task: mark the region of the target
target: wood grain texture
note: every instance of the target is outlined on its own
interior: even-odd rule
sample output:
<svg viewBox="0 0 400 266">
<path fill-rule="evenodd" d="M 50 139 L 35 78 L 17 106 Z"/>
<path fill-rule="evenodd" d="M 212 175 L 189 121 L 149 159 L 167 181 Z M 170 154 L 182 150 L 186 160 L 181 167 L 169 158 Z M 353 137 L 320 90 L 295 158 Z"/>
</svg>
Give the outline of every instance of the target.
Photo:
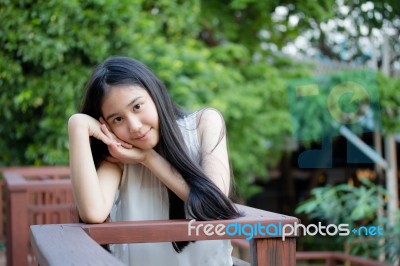
<svg viewBox="0 0 400 266">
<path fill-rule="evenodd" d="M 73 261 L 80 261 L 83 256 L 89 257 L 96 256 L 99 258 L 110 255 L 104 249 L 99 251 L 99 244 L 122 243 L 161 242 L 197 240 L 248 238 L 246 235 L 234 236 L 213 234 L 212 237 L 200 229 L 199 234 L 188 234 L 189 223 L 193 226 L 199 226 L 199 224 L 216 226 L 218 224 L 228 225 L 234 223 L 241 224 L 254 225 L 259 223 L 266 224 L 272 223 L 293 224 L 300 221 L 297 218 L 263 211 L 240 205 L 237 205 L 239 210 L 243 212 L 245 216 L 234 220 L 227 220 L 192 222 L 188 220 L 131 221 L 132 222 L 111 222 L 100 224 L 91 224 L 37 225 L 31 226 L 32 242 L 40 265 L 47 265 L 51 259 L 53 263 L 61 263 L 61 260 L 57 261 L 58 256 L 53 253 L 69 253 L 68 258 Z M 256 235 L 252 242 L 251 248 L 253 256 L 253 260 L 251 265 L 266 266 L 275 265 L 295 265 L 295 235 L 287 236 L 285 242 L 279 237 L 272 237 L 268 235 Z M 75 236 L 70 239 L 60 237 L 61 244 L 57 244 L 53 241 L 49 243 L 47 237 L 42 235 L 47 234 L 47 230 L 51 231 L 53 238 L 64 235 L 66 228 L 75 228 Z M 85 247 L 76 244 L 76 239 L 83 239 L 81 233 L 92 239 L 92 242 L 88 241 L 82 242 Z M 95 245 L 98 252 L 95 255 L 89 252 Z M 237 265 L 249 265 L 244 262 L 236 261 Z M 85 265 L 99 265 L 94 263 L 90 263 L 85 259 Z M 79 252 L 75 252 L 74 249 L 79 249 Z"/>
<path fill-rule="evenodd" d="M 44 225 L 35 225 L 31 227 L 31 241 L 38 261 L 40 266 L 65 265 L 111 265 L 120 266 L 124 265 L 103 248 L 99 245 L 84 232 L 81 227 L 68 225 L 69 226 L 57 225 L 46 226 Z"/>
<path fill-rule="evenodd" d="M 0 169 L 4 177 L 4 182 L 6 202 L 6 221 L 7 265 L 12 266 L 16 266 L 33 265 L 33 254 L 29 240 L 29 225 L 34 224 L 67 223 L 78 222 L 77 212 L 73 202 L 72 187 L 69 178 L 69 167 L 10 167 Z"/>
<path fill-rule="evenodd" d="M 266 238 L 264 239 L 255 239 L 250 241 L 251 259 L 251 265 L 257 266 L 272 265 L 280 265 L 291 266 L 296 265 L 296 245 L 295 238 L 288 238 L 284 241 L 271 238 Z"/>
<path fill-rule="evenodd" d="M 258 224 L 267 225 L 272 224 L 277 225 L 294 224 L 300 222 L 297 218 L 252 208 L 241 205 L 236 205 L 244 216 L 238 219 L 209 221 L 170 220 L 119 222 L 109 222 L 101 224 L 87 224 L 69 223 L 77 220 L 77 215 L 73 207 L 73 200 L 70 180 L 65 178 L 69 176 L 69 169 L 65 167 L 55 167 L 35 168 L 17 167 L 4 171 L 8 208 L 10 221 L 8 229 L 12 238 L 9 243 L 10 260 L 8 265 L 27 265 L 27 255 L 29 251 L 29 224 L 48 224 L 46 225 L 31 225 L 31 241 L 36 258 L 40 265 L 120 265 L 120 263 L 104 249 L 99 244 L 126 243 L 162 242 L 198 240 L 225 239 L 245 239 L 249 235 L 234 235 L 236 236 L 210 234 L 203 230 L 205 226 L 212 227 L 219 225 L 227 226 L 233 224 L 252 226 Z M 252 249 L 254 265 L 290 265 L 295 253 L 295 235 L 289 235 L 284 242 L 280 237 L 265 235 L 254 235 Z M 246 265 L 244 261 L 234 260 L 239 265 Z M 195 229 L 189 233 L 189 224 Z M 58 223 L 52 225 L 47 223 Z"/>
</svg>

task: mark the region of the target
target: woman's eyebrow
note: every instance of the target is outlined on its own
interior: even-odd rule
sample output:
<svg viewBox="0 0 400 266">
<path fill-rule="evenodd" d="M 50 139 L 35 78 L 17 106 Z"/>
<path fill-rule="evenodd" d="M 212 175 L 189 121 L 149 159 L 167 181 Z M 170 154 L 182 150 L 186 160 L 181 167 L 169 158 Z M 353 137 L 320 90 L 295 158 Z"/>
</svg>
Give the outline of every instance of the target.
<svg viewBox="0 0 400 266">
<path fill-rule="evenodd" d="M 143 98 L 143 96 L 139 96 L 135 98 L 130 102 L 129 103 L 128 105 L 127 103 L 127 107 L 131 106 L 132 105 L 138 100 L 141 98 Z M 118 115 L 118 113 L 113 113 L 109 115 L 108 115 L 105 120 L 107 121 L 111 118 Z"/>
</svg>

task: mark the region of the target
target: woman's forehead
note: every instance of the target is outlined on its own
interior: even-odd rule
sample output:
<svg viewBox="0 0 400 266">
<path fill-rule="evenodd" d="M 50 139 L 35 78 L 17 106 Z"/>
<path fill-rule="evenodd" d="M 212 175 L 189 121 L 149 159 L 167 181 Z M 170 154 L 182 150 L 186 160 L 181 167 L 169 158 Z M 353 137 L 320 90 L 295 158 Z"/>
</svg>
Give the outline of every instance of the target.
<svg viewBox="0 0 400 266">
<path fill-rule="evenodd" d="M 111 110 L 115 110 L 119 108 L 122 108 L 128 105 L 134 100 L 140 98 L 146 98 L 150 97 L 146 90 L 141 87 L 133 85 L 119 85 L 111 87 L 111 88 L 107 94 L 105 94 L 102 103 L 102 112 Z"/>
</svg>

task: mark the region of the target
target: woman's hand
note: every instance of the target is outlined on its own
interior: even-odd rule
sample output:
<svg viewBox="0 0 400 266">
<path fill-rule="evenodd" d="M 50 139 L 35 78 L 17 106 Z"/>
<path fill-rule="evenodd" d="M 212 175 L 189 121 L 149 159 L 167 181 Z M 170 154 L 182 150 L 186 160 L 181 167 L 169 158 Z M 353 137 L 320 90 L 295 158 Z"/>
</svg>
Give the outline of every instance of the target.
<svg viewBox="0 0 400 266">
<path fill-rule="evenodd" d="M 121 140 L 110 130 L 103 118 L 99 118 L 101 124 L 100 128 L 103 134 L 109 138 L 115 141 L 107 144 L 109 152 L 111 156 L 107 156 L 106 160 L 113 163 L 119 163 L 130 164 L 141 163 L 145 161 L 147 153 L 148 152 L 143 150 L 132 146 L 132 145 Z"/>
<path fill-rule="evenodd" d="M 90 116 L 85 114 L 78 113 L 73 115 L 69 118 L 68 125 L 69 129 L 72 131 L 77 130 L 81 131 L 82 130 L 86 131 L 89 137 L 93 137 L 100 140 L 107 145 L 111 145 L 113 144 L 118 146 L 123 145 L 120 143 L 115 139 L 109 136 L 105 135 L 101 129 L 101 123 L 97 120 Z"/>
</svg>

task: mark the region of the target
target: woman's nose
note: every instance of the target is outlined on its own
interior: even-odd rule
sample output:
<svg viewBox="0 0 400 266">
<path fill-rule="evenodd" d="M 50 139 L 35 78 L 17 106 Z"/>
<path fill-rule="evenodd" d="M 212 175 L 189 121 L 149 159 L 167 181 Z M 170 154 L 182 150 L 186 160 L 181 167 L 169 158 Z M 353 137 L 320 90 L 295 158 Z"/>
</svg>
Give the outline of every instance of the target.
<svg viewBox="0 0 400 266">
<path fill-rule="evenodd" d="M 131 132 L 139 132 L 142 126 L 142 124 L 140 120 L 141 119 L 137 119 L 139 118 L 135 116 L 131 117 L 130 117 L 129 121 L 130 129 Z"/>
</svg>

